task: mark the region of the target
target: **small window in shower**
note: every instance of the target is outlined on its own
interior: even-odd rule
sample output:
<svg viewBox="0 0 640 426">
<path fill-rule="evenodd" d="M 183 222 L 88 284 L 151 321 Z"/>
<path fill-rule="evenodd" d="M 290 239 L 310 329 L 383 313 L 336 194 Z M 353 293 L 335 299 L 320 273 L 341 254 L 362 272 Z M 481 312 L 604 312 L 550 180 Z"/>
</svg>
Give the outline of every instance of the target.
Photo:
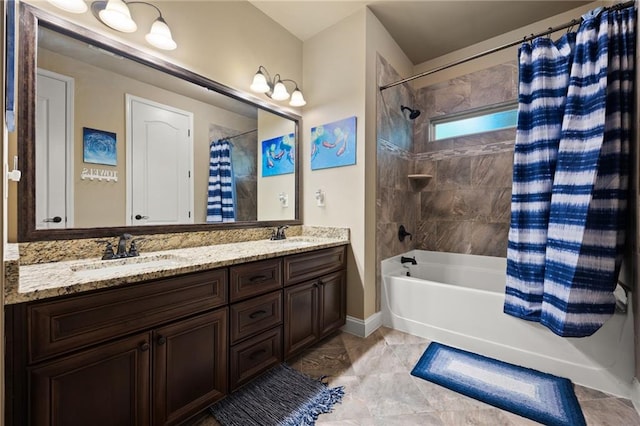
<svg viewBox="0 0 640 426">
<path fill-rule="evenodd" d="M 431 119 L 430 140 L 435 141 L 443 139 L 463 136 L 515 127 L 517 123 L 517 102 L 510 102 L 490 106 L 468 111 L 440 116 Z"/>
</svg>

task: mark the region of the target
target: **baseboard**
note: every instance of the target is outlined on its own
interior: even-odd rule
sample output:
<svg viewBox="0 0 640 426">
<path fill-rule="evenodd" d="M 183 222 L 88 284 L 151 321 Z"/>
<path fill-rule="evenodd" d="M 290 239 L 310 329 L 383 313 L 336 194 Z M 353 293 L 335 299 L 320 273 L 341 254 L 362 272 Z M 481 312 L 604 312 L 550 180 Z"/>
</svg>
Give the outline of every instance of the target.
<svg viewBox="0 0 640 426">
<path fill-rule="evenodd" d="M 380 311 L 368 317 L 365 321 L 351 316 L 347 316 L 346 323 L 342 328 L 343 331 L 360 337 L 366 337 L 382 326 L 382 315 Z"/>
<path fill-rule="evenodd" d="M 631 402 L 632 402 L 635 409 L 639 414 L 640 412 L 640 383 L 637 378 L 634 378 L 632 382 L 630 398 Z"/>
</svg>

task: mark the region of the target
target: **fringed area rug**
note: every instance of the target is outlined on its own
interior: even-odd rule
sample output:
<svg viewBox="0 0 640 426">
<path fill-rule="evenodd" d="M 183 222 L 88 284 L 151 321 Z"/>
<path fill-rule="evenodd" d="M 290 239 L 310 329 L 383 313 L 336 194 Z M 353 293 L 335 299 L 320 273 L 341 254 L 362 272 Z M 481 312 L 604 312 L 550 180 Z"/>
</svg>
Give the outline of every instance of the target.
<svg viewBox="0 0 640 426">
<path fill-rule="evenodd" d="M 265 373 L 261 376 L 211 407 L 209 412 L 224 426 L 301 426 L 314 425 L 319 414 L 331 412 L 334 404 L 340 402 L 344 394 L 343 387 L 328 388 L 321 380 L 315 380 L 293 369 L 284 363 Z"/>
<path fill-rule="evenodd" d="M 435 383 L 457 392 L 546 425 L 563 426 L 586 426 L 585 420 L 575 394 L 570 380 L 479 355 L 433 342 L 428 347 L 412 371 L 412 375 Z"/>
</svg>

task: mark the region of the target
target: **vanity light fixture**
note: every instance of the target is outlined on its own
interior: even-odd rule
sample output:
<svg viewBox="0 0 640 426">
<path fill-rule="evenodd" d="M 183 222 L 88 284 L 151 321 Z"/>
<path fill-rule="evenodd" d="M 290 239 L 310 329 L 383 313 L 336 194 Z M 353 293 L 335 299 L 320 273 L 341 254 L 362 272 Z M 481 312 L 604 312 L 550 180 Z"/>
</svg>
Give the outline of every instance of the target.
<svg viewBox="0 0 640 426">
<path fill-rule="evenodd" d="M 281 79 L 280 75 L 276 74 L 272 79 L 264 66 L 260 65 L 258 71 L 254 76 L 253 81 L 250 87 L 252 91 L 259 93 L 263 93 L 270 98 L 277 101 L 282 101 L 291 98 L 289 104 L 294 107 L 304 106 L 306 102 L 301 91 L 295 81 L 288 79 Z M 284 83 L 285 82 L 290 82 L 294 84 L 295 88 L 290 95 Z"/>
<path fill-rule="evenodd" d="M 162 13 L 158 7 L 148 2 L 140 1 L 109 0 L 107 1 L 94 1 L 91 6 L 92 13 L 99 21 L 113 29 L 121 32 L 130 33 L 137 31 L 137 24 L 132 18 L 129 6 L 136 4 L 141 4 L 149 6 L 153 8 L 157 11 L 159 16 L 153 23 L 149 32 L 145 37 L 146 41 L 153 46 L 159 49 L 166 50 L 174 50 L 178 46 L 172 37 L 171 31 L 163 17 Z"/>
</svg>

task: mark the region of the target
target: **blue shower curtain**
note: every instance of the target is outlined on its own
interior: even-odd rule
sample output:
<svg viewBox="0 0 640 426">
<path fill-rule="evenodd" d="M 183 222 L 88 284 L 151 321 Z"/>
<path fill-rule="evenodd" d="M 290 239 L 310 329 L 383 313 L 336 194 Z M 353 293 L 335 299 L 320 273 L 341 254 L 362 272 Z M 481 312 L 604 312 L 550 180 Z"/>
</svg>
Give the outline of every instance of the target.
<svg viewBox="0 0 640 426">
<path fill-rule="evenodd" d="M 615 307 L 614 291 L 620 266 L 625 226 L 635 49 L 635 7 L 616 11 L 593 11 L 585 15 L 576 35 L 566 34 L 556 45 L 545 38 L 523 45 L 519 54 L 521 76 L 518 127 L 514 157 L 514 178 L 507 269 L 507 285 L 504 312 L 521 318 L 541 322 L 558 335 L 577 337 L 592 335 L 612 314 Z"/>
<path fill-rule="evenodd" d="M 210 161 L 208 187 L 207 210 L 207 222 L 235 222 L 235 185 L 231 157 L 232 146 L 228 139 L 224 139 L 210 143 Z"/>
</svg>

